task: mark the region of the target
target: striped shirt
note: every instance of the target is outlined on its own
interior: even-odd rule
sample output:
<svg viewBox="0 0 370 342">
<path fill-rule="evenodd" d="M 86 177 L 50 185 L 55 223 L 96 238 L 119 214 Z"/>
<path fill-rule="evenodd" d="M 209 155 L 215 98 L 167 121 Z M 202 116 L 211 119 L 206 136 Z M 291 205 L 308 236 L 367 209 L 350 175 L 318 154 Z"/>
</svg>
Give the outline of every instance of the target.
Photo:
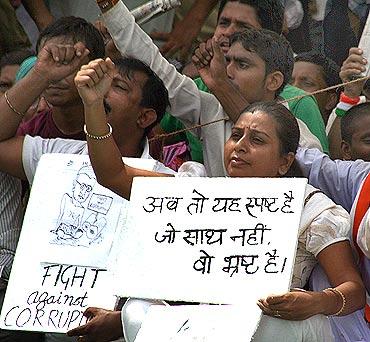
<svg viewBox="0 0 370 342">
<path fill-rule="evenodd" d="M 9 276 L 19 237 L 21 225 L 22 210 L 21 201 L 21 181 L 4 173 L 0 172 L 0 279 L 0 289 L 3 288 L 6 283 Z"/>
</svg>

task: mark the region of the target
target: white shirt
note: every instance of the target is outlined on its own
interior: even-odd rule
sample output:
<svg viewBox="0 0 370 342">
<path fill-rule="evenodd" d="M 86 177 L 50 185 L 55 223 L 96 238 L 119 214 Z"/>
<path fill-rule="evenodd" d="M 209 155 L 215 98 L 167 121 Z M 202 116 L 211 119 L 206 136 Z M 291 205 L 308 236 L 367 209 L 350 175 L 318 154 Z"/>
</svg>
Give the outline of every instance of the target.
<svg viewBox="0 0 370 342">
<path fill-rule="evenodd" d="M 38 163 L 42 155 L 48 153 L 60 153 L 69 154 L 86 155 L 88 154 L 87 143 L 86 141 L 56 138 L 57 139 L 45 139 L 37 136 L 33 137 L 26 135 L 24 139 L 22 156 L 23 166 L 26 176 L 30 184 L 32 184 Z M 164 166 L 164 165 L 156 160 L 152 171 L 171 174 L 175 173 L 174 171 Z M 145 159 L 153 159 L 149 154 L 149 146 L 148 141 L 145 137 L 143 153 L 140 158 Z"/>
</svg>

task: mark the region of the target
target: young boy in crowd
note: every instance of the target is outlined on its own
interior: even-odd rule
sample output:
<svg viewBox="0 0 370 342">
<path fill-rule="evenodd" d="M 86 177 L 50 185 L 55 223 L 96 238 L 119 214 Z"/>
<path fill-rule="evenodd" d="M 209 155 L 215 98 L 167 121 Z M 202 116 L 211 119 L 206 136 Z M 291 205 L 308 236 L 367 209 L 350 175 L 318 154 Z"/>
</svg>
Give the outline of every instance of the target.
<svg viewBox="0 0 370 342">
<path fill-rule="evenodd" d="M 342 141 L 341 145 L 342 153 L 342 158 L 345 160 L 354 160 L 361 159 L 365 161 L 370 161 L 370 103 L 366 102 L 350 108 L 347 112 L 341 119 L 341 133 Z"/>
<path fill-rule="evenodd" d="M 340 69 L 338 65 L 323 54 L 314 51 L 302 53 L 297 55 L 295 59 L 292 78 L 290 83 L 294 86 L 310 93 L 323 89 L 334 86 L 341 83 L 339 76 Z M 314 95 L 319 107 L 323 119 L 326 126 L 330 114 L 335 107 L 338 101 L 338 94 L 335 89 Z"/>
</svg>

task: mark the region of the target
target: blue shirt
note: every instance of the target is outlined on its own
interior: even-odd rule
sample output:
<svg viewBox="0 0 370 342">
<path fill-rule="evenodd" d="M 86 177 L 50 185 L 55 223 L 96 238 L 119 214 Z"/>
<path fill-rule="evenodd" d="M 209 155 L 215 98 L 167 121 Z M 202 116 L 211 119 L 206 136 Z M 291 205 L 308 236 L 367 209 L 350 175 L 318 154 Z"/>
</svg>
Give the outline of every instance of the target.
<svg viewBox="0 0 370 342">
<path fill-rule="evenodd" d="M 332 160 L 326 155 L 316 149 L 299 148 L 296 155 L 296 159 L 303 172 L 304 176 L 308 178 L 311 185 L 320 189 L 335 202 L 343 207 L 348 211 L 350 211 L 356 196 L 363 181 L 370 172 L 370 162 L 365 162 L 361 160 L 352 161 Z"/>
</svg>

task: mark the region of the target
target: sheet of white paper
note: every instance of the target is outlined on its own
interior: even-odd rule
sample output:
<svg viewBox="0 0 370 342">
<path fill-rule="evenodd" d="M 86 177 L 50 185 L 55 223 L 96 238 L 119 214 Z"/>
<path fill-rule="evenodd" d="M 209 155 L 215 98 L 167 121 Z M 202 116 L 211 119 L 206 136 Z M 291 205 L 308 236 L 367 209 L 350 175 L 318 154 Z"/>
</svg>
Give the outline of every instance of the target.
<svg viewBox="0 0 370 342">
<path fill-rule="evenodd" d="M 121 253 L 117 265 L 121 279 L 118 283 L 117 294 L 130 297 L 190 301 L 209 303 L 229 304 L 255 301 L 272 293 L 283 293 L 289 290 L 296 249 L 299 223 L 303 203 L 306 179 L 198 178 L 136 178 L 131 193 L 129 219 L 123 233 Z"/>
<path fill-rule="evenodd" d="M 126 205 L 126 201 L 112 192 L 98 184 L 88 158 L 73 159 L 66 155 L 50 155 L 45 159 L 41 159 L 32 188 L 32 204 L 34 209 L 27 217 L 24 224 L 40 227 L 41 239 L 40 243 L 43 247 L 44 256 L 42 261 L 61 264 L 77 264 L 83 266 L 106 268 L 109 254 L 112 244 L 122 206 Z"/>
<path fill-rule="evenodd" d="M 228 305 L 197 305 L 175 306 L 160 306 L 154 305 L 149 308 L 136 338 L 135 342 L 149 342 L 153 341 L 170 342 L 186 342 L 190 341 L 207 342 L 223 342 L 227 341 L 240 342 L 250 341 L 255 331 L 261 316 L 261 312 L 255 303 L 246 308 Z"/>
<path fill-rule="evenodd" d="M 12 330 L 25 330 L 63 333 L 85 322 L 83 313 L 88 306 L 95 306 L 109 309 L 113 309 L 116 299 L 113 290 L 114 278 L 111 265 L 116 263 L 116 253 L 121 249 L 117 245 L 119 240 L 115 238 L 125 224 L 128 202 L 104 189 L 96 193 L 112 196 L 113 200 L 109 209 L 109 217 L 106 222 L 112 225 L 108 236 L 110 241 L 105 244 L 103 249 L 99 249 L 95 243 L 87 246 L 65 245 L 65 256 L 52 251 L 53 247 L 64 248 L 57 244 L 50 245 L 50 231 L 56 229 L 55 223 L 58 217 L 62 194 L 71 192 L 71 181 L 85 163 L 89 163 L 88 156 L 55 154 L 43 156 L 37 170 L 26 213 L 0 318 L 0 328 Z M 92 211 L 102 213 L 106 202 L 102 199 L 96 200 L 91 199 L 97 188 L 96 183 L 87 200 Z M 128 159 L 124 160 L 131 165 L 143 168 L 152 169 L 154 165 L 154 160 Z M 99 267 L 98 254 L 104 261 L 104 267 Z M 68 186 L 63 188 L 66 178 Z M 70 171 L 74 164 L 76 171 Z M 45 251 L 52 252 L 49 256 Z"/>
</svg>

